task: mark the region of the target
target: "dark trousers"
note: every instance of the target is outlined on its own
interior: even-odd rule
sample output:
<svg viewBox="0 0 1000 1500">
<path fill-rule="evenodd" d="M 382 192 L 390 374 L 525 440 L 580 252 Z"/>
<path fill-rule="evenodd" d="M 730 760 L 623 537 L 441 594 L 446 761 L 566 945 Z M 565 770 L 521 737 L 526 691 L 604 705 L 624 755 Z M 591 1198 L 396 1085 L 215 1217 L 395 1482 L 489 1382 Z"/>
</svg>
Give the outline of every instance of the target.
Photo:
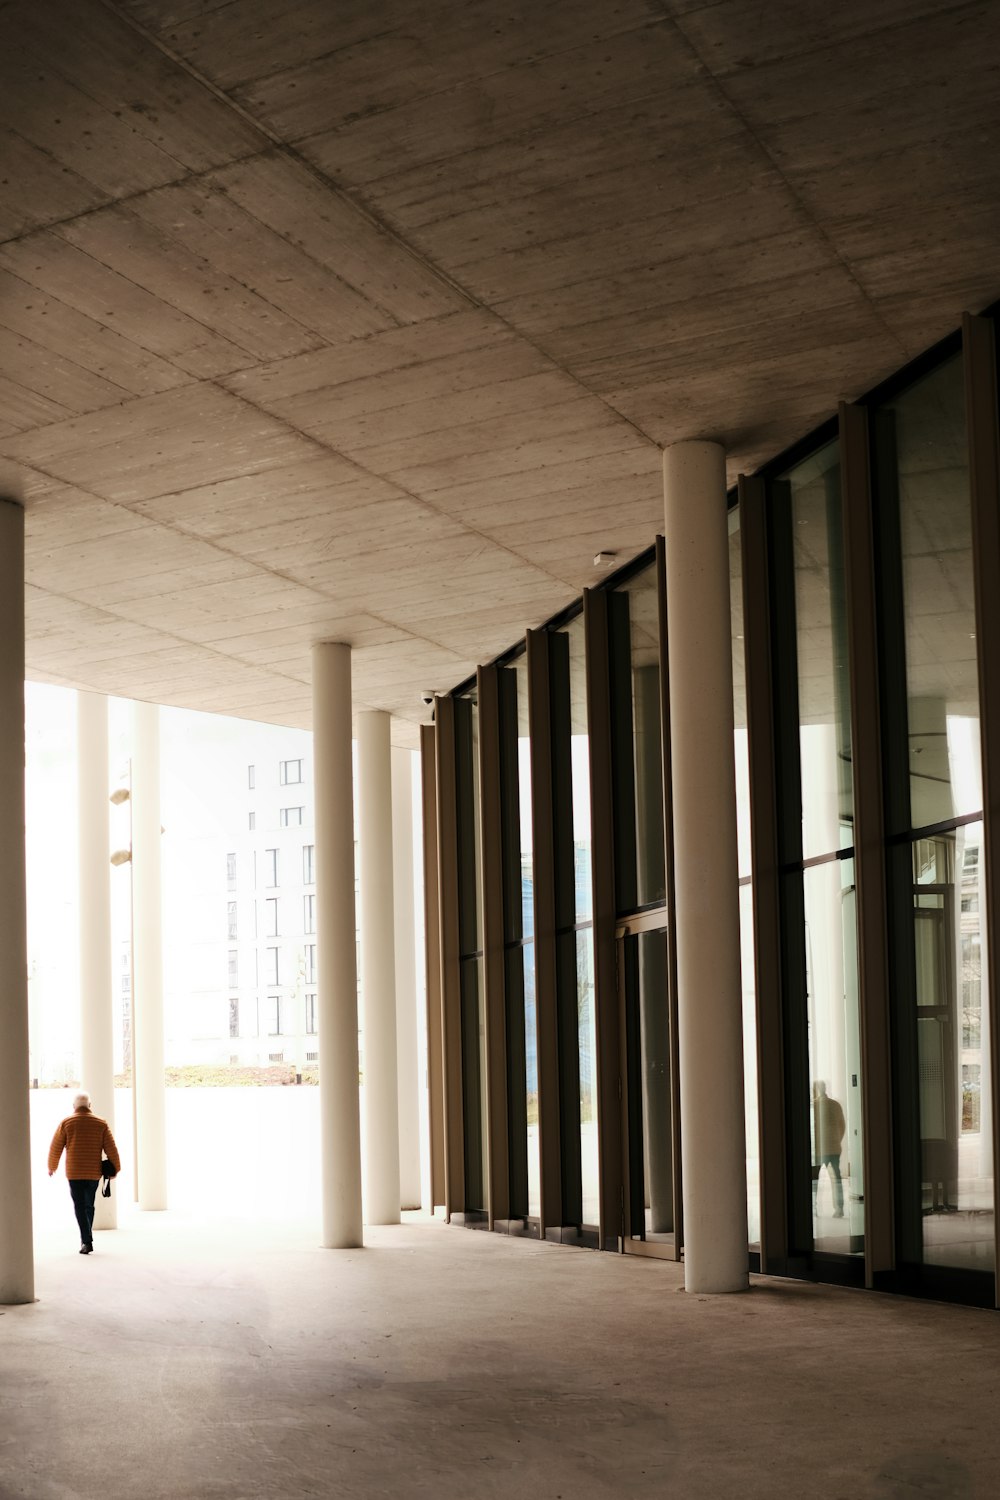
<svg viewBox="0 0 1000 1500">
<path fill-rule="evenodd" d="M 80 1230 L 82 1245 L 91 1245 L 93 1241 L 93 1225 L 96 1195 L 100 1180 L 70 1179 L 69 1184 L 76 1217 Z"/>
</svg>

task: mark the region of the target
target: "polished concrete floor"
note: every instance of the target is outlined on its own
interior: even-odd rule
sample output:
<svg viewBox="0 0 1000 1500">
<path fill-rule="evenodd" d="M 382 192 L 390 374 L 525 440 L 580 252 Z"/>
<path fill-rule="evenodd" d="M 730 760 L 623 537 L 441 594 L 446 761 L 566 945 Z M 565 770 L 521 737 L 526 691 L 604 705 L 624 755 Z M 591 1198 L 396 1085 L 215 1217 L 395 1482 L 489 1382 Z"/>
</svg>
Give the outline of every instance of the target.
<svg viewBox="0 0 1000 1500">
<path fill-rule="evenodd" d="M 249 1497 L 546 1497 L 823 1497 L 827 1500 L 994 1496 L 1000 1455 L 1000 1315 L 966 1309 L 759 1278 L 747 1295 L 725 1298 L 687 1296 L 675 1265 L 489 1236 L 422 1219 L 372 1231 L 365 1251 L 322 1251 L 309 1224 L 205 1223 L 185 1214 L 123 1214 L 123 1229 L 98 1235 L 95 1255 L 79 1257 L 66 1193 L 64 1222 L 39 1232 L 38 1303 L 0 1311 L 0 1497 L 59 1500 Z"/>
</svg>

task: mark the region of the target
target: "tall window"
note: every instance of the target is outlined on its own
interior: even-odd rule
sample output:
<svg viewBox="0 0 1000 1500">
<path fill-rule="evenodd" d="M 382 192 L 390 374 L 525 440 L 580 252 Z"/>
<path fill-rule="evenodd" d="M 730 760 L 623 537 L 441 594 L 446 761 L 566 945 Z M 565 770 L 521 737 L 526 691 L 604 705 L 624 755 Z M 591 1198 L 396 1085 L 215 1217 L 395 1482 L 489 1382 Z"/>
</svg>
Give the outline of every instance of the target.
<svg viewBox="0 0 1000 1500">
<path fill-rule="evenodd" d="M 862 1255 L 865 1229 L 860 1040 L 853 842 L 852 734 L 848 672 L 839 446 L 834 440 L 775 480 L 771 488 L 774 535 L 776 608 L 794 609 L 794 618 L 776 621 L 776 651 L 784 692 L 778 707 L 781 728 L 779 777 L 785 789 L 781 819 L 782 901 L 792 954 L 785 976 L 786 1039 L 792 1066 L 787 1098 L 790 1181 L 795 1205 L 792 1220 L 796 1249 Z"/>
<path fill-rule="evenodd" d="M 312 984 L 316 982 L 316 944 L 307 944 L 305 947 L 305 978 L 307 983 Z"/>
<path fill-rule="evenodd" d="M 313 844 L 303 846 L 302 850 L 303 860 L 303 885 L 311 885 L 315 883 L 315 848 Z"/>
<path fill-rule="evenodd" d="M 255 789 L 255 765 L 248 765 L 248 787 L 251 791 Z"/>
<path fill-rule="evenodd" d="M 282 998 L 278 995 L 268 995 L 267 1000 L 267 1029 L 269 1035 L 282 1035 Z"/>
<path fill-rule="evenodd" d="M 228 889 L 232 890 L 236 888 L 237 878 L 237 857 L 235 852 L 231 852 L 226 854 L 227 880 L 227 885 Z"/>
<path fill-rule="evenodd" d="M 302 783 L 302 759 L 280 761 L 279 768 L 279 781 L 282 786 Z"/>
<path fill-rule="evenodd" d="M 898 1254 L 901 1264 L 994 1270 L 994 1180 L 987 999 L 981 955 L 985 901 L 981 852 L 983 839 L 977 648 L 972 561 L 972 520 L 961 360 L 955 356 L 873 412 L 880 539 L 884 571 L 882 619 L 888 861 L 892 898 L 891 956 L 895 1076 Z"/>
<path fill-rule="evenodd" d="M 265 927 L 264 936 L 269 937 L 277 936 L 279 931 L 278 916 L 278 898 L 266 898 L 265 903 Z"/>
<path fill-rule="evenodd" d="M 254 831 L 256 826 L 256 815 L 254 811 L 250 811 L 248 815 L 248 828 L 250 831 Z"/>
<path fill-rule="evenodd" d="M 238 984 L 238 950 L 230 949 L 228 953 L 228 984 L 230 988 L 236 988 Z"/>
<path fill-rule="evenodd" d="M 293 807 L 281 808 L 279 812 L 279 822 L 281 827 L 300 826 L 303 820 L 303 809 L 301 806 Z"/>
<path fill-rule="evenodd" d="M 747 698 L 744 641 L 742 557 L 738 508 L 729 517 L 729 542 L 734 709 L 734 758 L 736 778 L 742 1002 L 744 1049 L 744 1085 L 748 1218 L 748 1241 L 751 1246 L 760 1244 L 760 1147 L 756 1053 L 756 997 L 750 830 L 749 751 L 747 719 Z"/>
<path fill-rule="evenodd" d="M 303 930 L 305 934 L 315 934 L 315 894 L 308 893 L 303 896 Z"/>
<path fill-rule="evenodd" d="M 565 1191 L 568 1213 L 577 1212 L 581 1225 L 596 1226 L 599 1221 L 599 1188 L 596 1089 L 596 1037 L 591 850 L 589 730 L 587 705 L 584 620 L 582 613 L 551 637 L 549 665 L 553 762 L 553 804 L 555 820 L 557 981 L 560 997 L 560 1090 L 566 1137 L 563 1143 Z"/>
<path fill-rule="evenodd" d="M 267 947 L 266 952 L 266 978 L 265 982 L 269 985 L 276 985 L 280 983 L 279 955 L 281 951 L 276 947 Z"/>
<path fill-rule="evenodd" d="M 474 692 L 454 699 L 456 785 L 459 839 L 458 857 L 462 1094 L 465 1152 L 465 1183 L 466 1211 L 473 1215 L 486 1212 L 486 1174 L 485 1001 L 482 940 L 481 890 L 479 877 L 480 851 L 479 716 Z"/>
<path fill-rule="evenodd" d="M 238 997 L 231 996 L 229 1000 L 229 1034 L 230 1038 L 235 1038 L 239 1036 L 239 1002 Z"/>
<path fill-rule="evenodd" d="M 307 1034 L 311 1035 L 315 1035 L 317 1031 L 316 1004 L 316 995 L 313 991 L 305 994 L 305 1029 Z"/>
<path fill-rule="evenodd" d="M 538 1124 L 538 1078 L 533 883 L 534 879 L 527 665 L 523 651 L 510 666 L 498 670 L 501 787 L 505 988 L 508 1020 L 507 1035 L 510 1218 L 537 1218 L 540 1213 L 540 1170 Z"/>
<path fill-rule="evenodd" d="M 268 887 L 274 887 L 278 885 L 278 849 L 271 848 L 264 851 L 264 871 L 265 877 L 264 884 Z"/>
<path fill-rule="evenodd" d="M 236 940 L 238 935 L 237 928 L 237 903 L 235 901 L 227 903 L 227 929 L 228 939 L 232 941 Z"/>
</svg>

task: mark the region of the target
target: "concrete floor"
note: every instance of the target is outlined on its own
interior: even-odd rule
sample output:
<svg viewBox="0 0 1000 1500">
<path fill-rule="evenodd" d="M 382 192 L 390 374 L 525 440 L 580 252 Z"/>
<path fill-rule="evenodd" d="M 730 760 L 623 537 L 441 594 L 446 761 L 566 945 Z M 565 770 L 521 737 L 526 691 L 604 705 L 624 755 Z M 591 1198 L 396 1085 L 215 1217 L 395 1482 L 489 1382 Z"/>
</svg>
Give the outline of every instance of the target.
<svg viewBox="0 0 1000 1500">
<path fill-rule="evenodd" d="M 93 1257 L 78 1256 L 67 1194 L 65 1227 L 40 1235 L 37 1305 L 0 1311 L 0 1497 L 57 1500 L 315 1496 L 362 1497 L 540 1496 L 822 1497 L 826 1500 L 993 1496 L 997 1487 L 1000 1317 L 980 1311 L 760 1279 L 748 1295 L 716 1299 L 686 1296 L 677 1266 L 489 1236 L 422 1219 L 372 1232 L 365 1252 L 320 1251 L 305 1225 L 199 1224 L 179 1215 L 130 1215 L 124 1229 L 99 1235 Z"/>
</svg>

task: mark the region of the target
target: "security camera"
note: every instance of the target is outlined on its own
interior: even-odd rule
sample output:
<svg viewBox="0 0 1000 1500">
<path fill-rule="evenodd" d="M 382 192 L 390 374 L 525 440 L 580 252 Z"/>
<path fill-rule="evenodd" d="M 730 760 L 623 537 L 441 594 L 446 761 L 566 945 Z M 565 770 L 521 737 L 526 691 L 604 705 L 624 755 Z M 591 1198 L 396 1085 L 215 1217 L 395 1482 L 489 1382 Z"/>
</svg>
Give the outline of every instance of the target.
<svg viewBox="0 0 1000 1500">
<path fill-rule="evenodd" d="M 429 708 L 433 703 L 435 695 L 433 690 L 421 690 L 421 699 L 424 706 Z"/>
</svg>

